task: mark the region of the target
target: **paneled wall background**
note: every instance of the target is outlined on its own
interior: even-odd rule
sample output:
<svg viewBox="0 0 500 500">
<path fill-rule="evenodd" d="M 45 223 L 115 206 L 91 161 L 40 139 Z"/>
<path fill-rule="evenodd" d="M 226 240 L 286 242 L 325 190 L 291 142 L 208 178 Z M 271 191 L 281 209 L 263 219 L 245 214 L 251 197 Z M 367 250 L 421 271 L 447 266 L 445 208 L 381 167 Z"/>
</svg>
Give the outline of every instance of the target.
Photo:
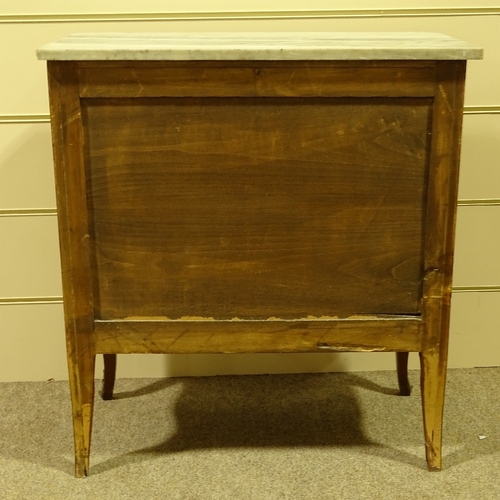
<svg viewBox="0 0 500 500">
<path fill-rule="evenodd" d="M 236 3 L 225 0 L 185 0 L 172 11 L 165 11 L 167 3 L 159 0 L 122 1 L 88 0 L 84 2 L 19 0 L 0 4 L 0 214 L 0 381 L 66 379 L 66 365 L 52 164 L 45 63 L 35 59 L 35 48 L 69 33 L 116 31 L 427 31 L 440 32 L 481 45 L 484 49 L 484 60 L 469 62 L 464 123 L 450 350 L 450 367 L 472 367 L 500 365 L 500 155 L 500 6 L 492 2 L 452 1 L 384 1 L 341 0 L 334 2 L 323 0 L 247 0 Z M 119 357 L 118 377 L 156 377 L 160 376 L 394 369 L 394 355 L 390 353 L 345 353 L 347 354 L 198 356 L 126 355 Z M 410 360 L 412 368 L 419 366 L 415 354 Z"/>
</svg>

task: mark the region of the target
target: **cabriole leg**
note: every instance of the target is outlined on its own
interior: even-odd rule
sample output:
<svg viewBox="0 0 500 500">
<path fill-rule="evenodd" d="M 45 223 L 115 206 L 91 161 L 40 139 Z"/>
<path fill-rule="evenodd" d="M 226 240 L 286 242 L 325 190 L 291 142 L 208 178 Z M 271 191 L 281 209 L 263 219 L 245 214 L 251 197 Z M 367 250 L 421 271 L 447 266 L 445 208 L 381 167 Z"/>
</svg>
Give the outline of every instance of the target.
<svg viewBox="0 0 500 500">
<path fill-rule="evenodd" d="M 104 366 L 103 379 L 101 391 L 101 396 L 103 400 L 111 400 L 113 397 L 113 393 L 116 375 L 117 354 L 103 354 L 104 362 Z"/>
<path fill-rule="evenodd" d="M 411 393 L 411 388 L 408 377 L 408 364 L 409 352 L 396 352 L 396 358 L 397 370 L 398 382 L 400 391 L 400 395 L 405 396 L 409 396 Z"/>
</svg>

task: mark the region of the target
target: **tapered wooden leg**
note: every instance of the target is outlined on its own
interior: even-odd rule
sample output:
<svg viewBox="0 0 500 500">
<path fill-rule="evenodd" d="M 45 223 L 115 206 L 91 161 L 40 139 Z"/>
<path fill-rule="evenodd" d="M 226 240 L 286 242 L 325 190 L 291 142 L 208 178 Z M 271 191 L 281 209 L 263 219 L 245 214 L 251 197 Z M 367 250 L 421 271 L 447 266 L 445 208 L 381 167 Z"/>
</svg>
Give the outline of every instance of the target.
<svg viewBox="0 0 500 500">
<path fill-rule="evenodd" d="M 94 379 L 95 355 L 86 350 L 84 345 L 71 345 L 68 355 L 70 388 L 71 393 L 74 437 L 75 453 L 75 477 L 84 477 L 88 475 L 89 467 L 89 460 L 91 436 L 94 401 Z"/>
<path fill-rule="evenodd" d="M 442 429 L 444 402 L 444 397 L 446 377 L 447 353 L 436 349 L 420 353 L 421 369 L 421 385 L 423 412 L 427 467 L 431 471 L 436 471 L 441 470 L 442 464 Z"/>
<path fill-rule="evenodd" d="M 104 366 L 103 379 L 101 391 L 101 396 L 103 400 L 111 400 L 113 397 L 113 393 L 116 375 L 116 370 L 117 354 L 103 354 L 104 362 Z"/>
<path fill-rule="evenodd" d="M 408 364 L 409 352 L 396 352 L 396 359 L 398 382 L 400 391 L 400 395 L 405 396 L 409 396 L 411 393 L 411 388 L 408 377 Z"/>
</svg>

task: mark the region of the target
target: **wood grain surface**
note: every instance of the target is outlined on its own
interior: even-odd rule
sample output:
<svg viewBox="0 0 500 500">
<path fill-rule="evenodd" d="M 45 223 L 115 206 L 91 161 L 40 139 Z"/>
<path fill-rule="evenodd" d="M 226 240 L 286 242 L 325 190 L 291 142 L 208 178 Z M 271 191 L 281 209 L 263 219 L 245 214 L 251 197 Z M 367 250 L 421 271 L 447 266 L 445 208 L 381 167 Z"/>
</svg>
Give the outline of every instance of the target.
<svg viewBox="0 0 500 500">
<path fill-rule="evenodd" d="M 143 99 L 87 99 L 82 101 L 87 137 L 87 177 L 94 265 L 96 318 L 115 319 L 130 316 L 164 316 L 173 319 L 190 316 L 226 319 L 234 317 L 264 319 L 273 316 L 282 318 L 365 313 L 420 314 L 421 306 L 424 202 L 427 178 L 430 99 L 381 99 L 223 98 Z"/>
<path fill-rule="evenodd" d="M 348 319 L 329 319 L 290 321 L 279 320 L 259 321 L 220 321 L 186 320 L 174 321 L 156 320 L 96 321 L 94 337 L 97 353 L 104 353 L 244 353 L 273 352 L 346 352 L 417 351 L 422 348 L 424 325 L 420 318 L 410 317 L 361 317 Z"/>
<path fill-rule="evenodd" d="M 103 71 L 103 63 L 80 63 L 80 95 L 85 98 L 98 97 L 221 97 L 233 96 L 248 97 L 262 96 L 271 97 L 342 97 L 364 96 L 395 97 L 424 97 L 433 95 L 434 85 L 435 62 L 431 61 L 421 64 L 406 61 L 338 62 L 312 61 L 306 62 L 252 61 L 246 63 L 184 62 L 115 63 L 112 71 Z"/>
<path fill-rule="evenodd" d="M 152 62 L 48 62 L 69 371 L 73 410 L 76 476 L 88 474 L 94 391 L 95 354 L 106 354 L 104 398 L 111 399 L 117 353 L 185 353 L 397 351 L 400 392 L 409 394 L 406 352 L 419 351 L 427 463 L 430 470 L 441 469 L 441 438 L 447 355 L 465 61 L 321 63 L 300 62 L 150 63 Z"/>
</svg>

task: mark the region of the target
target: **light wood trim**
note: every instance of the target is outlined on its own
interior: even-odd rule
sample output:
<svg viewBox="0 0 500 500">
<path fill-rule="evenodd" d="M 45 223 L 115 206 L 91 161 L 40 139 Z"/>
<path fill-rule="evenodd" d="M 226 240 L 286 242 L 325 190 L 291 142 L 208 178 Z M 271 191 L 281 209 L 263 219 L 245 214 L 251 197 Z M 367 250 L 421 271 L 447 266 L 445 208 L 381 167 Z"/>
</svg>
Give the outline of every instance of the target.
<svg viewBox="0 0 500 500">
<path fill-rule="evenodd" d="M 417 351 L 421 350 L 423 325 L 420 318 L 409 319 L 310 320 L 236 321 L 159 321 L 155 320 L 137 321 L 132 320 L 116 321 L 95 320 L 95 334 L 96 353 L 246 353 L 283 352 L 322 352 Z M 355 344 L 351 341 L 354 337 L 358 340 Z"/>
</svg>

